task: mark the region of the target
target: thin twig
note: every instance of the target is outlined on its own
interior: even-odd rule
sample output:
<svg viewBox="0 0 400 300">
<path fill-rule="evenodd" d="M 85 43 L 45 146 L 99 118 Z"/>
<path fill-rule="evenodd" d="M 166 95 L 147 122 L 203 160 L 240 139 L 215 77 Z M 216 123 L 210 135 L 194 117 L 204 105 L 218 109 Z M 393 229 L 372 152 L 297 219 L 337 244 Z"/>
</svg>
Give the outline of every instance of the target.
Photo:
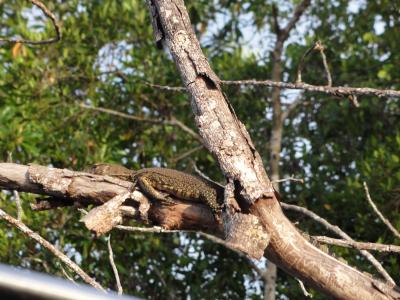
<svg viewBox="0 0 400 300">
<path fill-rule="evenodd" d="M 181 154 L 176 157 L 174 157 L 170 159 L 169 160 L 170 163 L 174 164 L 183 159 L 189 156 L 198 151 L 202 150 L 205 147 L 202 145 L 195 147 Z"/>
<path fill-rule="evenodd" d="M 199 231 L 183 230 L 170 230 L 155 226 L 150 228 L 128 226 L 120 225 L 113 227 L 121 230 L 133 232 L 150 233 L 197 233 L 211 241 L 219 244 L 225 247 L 230 249 L 235 252 L 239 255 L 243 257 L 247 257 L 247 255 L 234 248 L 228 243 L 222 239 L 219 238 L 213 235 L 203 232 Z"/>
<path fill-rule="evenodd" d="M 194 170 L 197 175 L 201 177 L 210 182 L 214 183 L 216 185 L 221 186 L 219 187 L 223 188 L 225 187 L 221 184 L 215 181 L 210 178 L 200 170 L 194 162 L 192 162 L 192 165 Z"/>
<path fill-rule="evenodd" d="M 357 109 L 360 105 L 358 101 L 358 99 L 356 95 L 349 95 L 348 98 Z"/>
<path fill-rule="evenodd" d="M 171 115 L 170 120 L 166 121 L 165 124 L 170 125 L 177 126 L 189 134 L 197 140 L 201 142 L 202 142 L 202 139 L 200 135 L 195 132 L 190 128 L 180 121 L 173 116 L 172 117 Z"/>
<path fill-rule="evenodd" d="M 183 231 L 177 230 L 167 230 L 157 226 L 151 227 L 138 227 L 132 226 L 118 225 L 113 228 L 116 228 L 120 230 L 133 232 L 150 233 L 166 233 L 181 232 Z"/>
<path fill-rule="evenodd" d="M 220 83 L 228 85 L 260 85 L 270 87 L 277 87 L 285 89 L 296 89 L 303 90 L 311 92 L 319 92 L 339 97 L 347 97 L 351 95 L 355 95 L 359 96 L 363 95 L 367 96 L 388 97 L 400 97 L 400 91 L 396 90 L 386 90 L 370 88 L 352 87 L 348 87 L 340 86 L 336 87 L 320 86 L 312 85 L 304 83 L 293 83 L 281 82 L 269 80 L 257 81 L 259 80 L 242 80 L 234 81 L 224 80 Z"/>
<path fill-rule="evenodd" d="M 324 236 L 311 236 L 310 238 L 318 242 L 324 243 L 327 244 L 335 245 L 343 247 L 356 249 L 361 250 L 370 250 L 384 252 L 395 252 L 400 253 L 400 246 L 385 244 L 374 243 L 362 242 L 350 241 L 341 239 L 337 239 Z"/>
<path fill-rule="evenodd" d="M 281 120 L 282 122 L 286 120 L 290 114 L 303 100 L 303 93 L 301 93 L 297 98 L 290 103 L 286 109 L 282 112 L 281 116 Z"/>
<path fill-rule="evenodd" d="M 21 199 L 18 191 L 14 190 L 13 189 L 13 194 L 16 202 L 17 212 L 17 220 L 20 221 L 22 220 L 23 211 L 21 203 Z"/>
<path fill-rule="evenodd" d="M 111 235 L 109 235 L 107 243 L 109 254 L 109 260 L 112 267 L 113 272 L 115 277 L 118 291 L 118 295 L 122 295 L 123 293 L 123 289 L 121 284 L 119 275 L 118 270 L 116 266 L 114 261 L 114 257 L 112 248 L 111 243 Z"/>
<path fill-rule="evenodd" d="M 326 56 L 324 52 L 325 48 L 320 40 L 316 40 L 318 41 L 315 44 L 314 49 L 319 51 L 321 55 L 323 62 L 324 67 L 327 78 L 328 83 L 327 86 L 331 87 L 332 85 L 332 79 L 331 75 L 327 61 Z"/>
<path fill-rule="evenodd" d="M 400 238 L 400 234 L 398 230 L 392 225 L 388 219 L 384 217 L 375 204 L 372 200 L 371 196 L 370 195 L 368 187 L 366 182 L 363 182 L 364 189 L 366 194 L 366 197 L 369 203 L 372 207 L 375 212 L 384 223 L 392 232 L 397 238 Z"/>
<path fill-rule="evenodd" d="M 106 290 L 97 282 L 87 274 L 75 263 L 71 260 L 63 253 L 50 243 L 38 234 L 39 233 L 34 232 L 23 223 L 14 218 L 1 209 L 0 210 L 0 218 L 3 219 L 20 230 L 24 234 L 37 242 L 52 253 L 64 263 L 72 270 L 76 273 L 87 283 L 91 285 L 95 288 L 101 291 L 106 293 Z"/>
<path fill-rule="evenodd" d="M 304 184 L 304 179 L 302 178 L 289 177 L 289 178 L 280 179 L 271 181 L 273 183 L 278 183 L 290 181 L 300 182 L 300 183 Z"/>
<path fill-rule="evenodd" d="M 144 84 L 149 86 L 152 87 L 163 90 L 177 92 L 186 92 L 186 88 L 184 87 L 175 87 L 163 85 L 154 84 L 149 82 L 143 81 Z"/>
<path fill-rule="evenodd" d="M 296 279 L 298 282 L 300 287 L 303 292 L 303 294 L 307 297 L 312 298 L 313 296 L 312 294 L 308 293 L 308 292 L 305 287 L 303 282 L 300 279 L 296 278 Z"/>
<path fill-rule="evenodd" d="M 311 52 L 315 49 L 316 45 L 316 43 L 314 43 L 302 56 L 298 65 L 297 70 L 296 83 L 301 83 L 302 81 L 302 71 L 303 69 L 305 64 L 305 60 Z"/>
<path fill-rule="evenodd" d="M 77 285 L 78 285 L 76 282 L 67 272 L 61 265 L 60 267 L 62 272 L 65 277 L 74 284 Z"/>
<path fill-rule="evenodd" d="M 319 216 L 315 213 L 303 207 L 298 206 L 289 204 L 280 201 L 282 207 L 287 210 L 291 210 L 299 212 L 309 217 L 322 225 L 328 230 L 335 233 L 342 238 L 349 241 L 355 241 L 351 237 L 337 226 L 331 224 L 326 220 Z M 371 253 L 365 250 L 360 250 L 360 253 L 370 261 L 371 263 L 379 272 L 390 284 L 395 285 L 395 282 L 387 272 Z"/>
<path fill-rule="evenodd" d="M 170 120 L 156 119 L 142 117 L 131 115 L 114 110 L 100 107 L 95 107 L 87 105 L 83 103 L 78 104 L 82 108 L 90 110 L 97 111 L 120 117 L 137 121 L 142 122 L 149 122 L 147 123 L 166 125 L 175 126 L 181 129 L 190 135 L 198 141 L 202 142 L 202 139 L 199 134 L 198 134 L 191 129 L 180 121 L 173 117 Z"/>
<path fill-rule="evenodd" d="M 54 27 L 56 33 L 56 37 L 46 40 L 41 41 L 37 41 L 22 39 L 20 39 L 0 38 L 0 42 L 21 43 L 29 44 L 34 45 L 40 45 L 53 43 L 57 42 L 62 39 L 61 38 L 61 32 L 60 27 L 58 23 L 54 14 L 41 2 L 37 0 L 29 0 L 32 4 L 36 6 L 51 20 Z"/>
</svg>

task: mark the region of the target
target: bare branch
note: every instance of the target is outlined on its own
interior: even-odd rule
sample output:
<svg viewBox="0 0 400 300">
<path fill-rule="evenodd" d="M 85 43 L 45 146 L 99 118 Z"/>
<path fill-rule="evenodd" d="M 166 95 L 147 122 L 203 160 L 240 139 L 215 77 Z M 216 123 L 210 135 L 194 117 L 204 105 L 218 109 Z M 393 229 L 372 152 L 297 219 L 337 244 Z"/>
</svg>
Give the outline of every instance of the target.
<svg viewBox="0 0 400 300">
<path fill-rule="evenodd" d="M 13 189 L 13 194 L 16 202 L 17 212 L 17 220 L 20 221 L 21 221 L 23 212 L 21 203 L 21 199 L 18 191 L 14 190 Z"/>
<path fill-rule="evenodd" d="M 204 149 L 204 146 L 202 145 L 195 147 L 181 154 L 176 157 L 171 158 L 169 161 L 169 162 L 174 164 L 183 159 L 187 157 L 188 157 L 194 153 L 203 149 Z"/>
<path fill-rule="evenodd" d="M 311 236 L 311 239 L 315 240 L 322 243 L 334 245 L 361 250 L 371 250 L 383 252 L 395 252 L 400 253 L 400 246 L 384 244 L 374 243 L 362 242 L 350 241 L 341 239 L 337 239 L 324 236 Z"/>
<path fill-rule="evenodd" d="M 398 230 L 392 225 L 388 219 L 384 217 L 375 204 L 372 200 L 371 196 L 370 195 L 368 187 L 366 182 L 363 182 L 364 189 L 366 194 L 366 197 L 369 203 L 372 207 L 375 212 L 384 223 L 392 232 L 397 238 L 400 238 L 400 234 Z"/>
<path fill-rule="evenodd" d="M 297 72 L 296 83 L 301 83 L 302 81 L 302 71 L 304 67 L 305 63 L 305 60 L 308 56 L 316 47 L 316 43 L 314 43 L 302 56 L 299 63 L 297 68 Z"/>
<path fill-rule="evenodd" d="M 144 82 L 146 81 L 142 82 L 146 85 L 162 90 L 176 92 L 186 92 L 186 88 L 184 87 L 176 87 L 161 85 L 155 84 L 148 82 Z"/>
<path fill-rule="evenodd" d="M 311 211 L 306 208 L 281 202 L 281 205 L 284 209 L 299 212 L 309 217 L 322 225 L 328 230 L 335 233 L 342 238 L 348 241 L 355 241 L 351 237 L 337 226 L 331 224 L 326 220 L 315 213 Z M 379 272 L 390 284 L 395 285 L 395 282 L 387 272 L 371 253 L 365 250 L 360 250 L 360 252 L 366 259 L 370 261 Z"/>
<path fill-rule="evenodd" d="M 114 257 L 112 248 L 111 243 L 111 235 L 109 235 L 107 243 L 109 254 L 109 260 L 112 267 L 113 272 L 116 280 L 118 291 L 118 295 L 122 295 L 123 293 L 123 289 L 121 284 L 120 281 L 119 273 L 114 261 Z"/>
<path fill-rule="evenodd" d="M 339 86 L 337 87 L 320 86 L 312 85 L 304 83 L 290 83 L 267 80 L 260 81 L 256 80 L 246 80 L 234 81 L 224 80 L 220 83 L 228 85 L 260 85 L 270 87 L 277 87 L 287 89 L 296 89 L 303 90 L 311 92 L 319 92 L 339 97 L 347 97 L 351 95 L 361 96 L 363 95 L 367 96 L 388 97 L 400 97 L 400 91 L 396 90 L 385 90 L 372 88 L 350 87 Z"/>
<path fill-rule="evenodd" d="M 32 4 L 36 6 L 51 20 L 54 27 L 56 33 L 56 37 L 47 40 L 39 41 L 20 39 L 0 38 L 0 42 L 21 43 L 29 44 L 34 45 L 38 45 L 49 44 L 57 42 L 62 39 L 61 38 L 61 32 L 60 27 L 58 23 L 54 14 L 41 2 L 37 0 L 29 0 Z"/>
<path fill-rule="evenodd" d="M 295 26 L 304 12 L 310 4 L 311 0 L 304 0 L 298 4 L 295 9 L 292 17 L 289 21 L 285 28 L 280 31 L 280 40 L 285 41 L 288 37 L 290 32 Z"/>
<path fill-rule="evenodd" d="M 282 122 L 287 119 L 290 114 L 303 100 L 303 94 L 301 94 L 291 103 L 289 105 L 282 113 L 281 116 L 281 122 Z"/>
<path fill-rule="evenodd" d="M 222 187 L 220 188 L 224 188 L 225 187 L 221 184 L 215 181 L 210 178 L 200 170 L 194 162 L 192 162 L 192 164 L 193 168 L 197 175 L 198 175 L 206 180 L 211 182 L 216 185 Z"/>
<path fill-rule="evenodd" d="M 304 179 L 302 178 L 288 177 L 290 178 L 286 178 L 275 180 L 273 180 L 272 183 L 280 183 L 290 181 L 300 182 L 300 183 L 304 184 Z"/>
<path fill-rule="evenodd" d="M 78 285 L 74 279 L 70 276 L 64 268 L 65 267 L 60 266 L 62 272 L 65 277 L 71 282 L 76 285 Z"/>
<path fill-rule="evenodd" d="M 308 293 L 308 292 L 305 287 L 303 282 L 297 278 L 296 279 L 298 282 L 300 287 L 303 292 L 303 294 L 307 297 L 312 298 L 313 296 L 312 294 Z"/>
<path fill-rule="evenodd" d="M 327 78 L 328 83 L 327 86 L 331 87 L 332 85 L 332 79 L 331 75 L 327 61 L 326 56 L 324 52 L 325 48 L 322 44 L 320 40 L 318 40 L 315 44 L 315 45 L 314 49 L 319 51 L 321 55 L 323 62 L 324 67 Z"/>
<path fill-rule="evenodd" d="M 187 133 L 193 137 L 201 143 L 202 143 L 202 138 L 195 132 L 190 128 L 183 123 L 172 116 L 170 119 L 164 122 L 167 125 L 171 125 L 176 126 L 180 128 Z"/>
<path fill-rule="evenodd" d="M 120 230 L 121 230 L 133 232 L 152 233 L 197 233 L 211 241 L 219 244 L 235 252 L 241 256 L 245 257 L 249 257 L 248 256 L 234 248 L 228 243 L 225 241 L 213 235 L 203 232 L 199 231 L 187 230 L 173 230 L 165 229 L 161 227 L 153 226 L 155 227 L 138 227 L 130 226 L 118 225 L 114 227 Z"/>
<path fill-rule="evenodd" d="M 272 15 L 273 25 L 274 31 L 277 36 L 279 36 L 281 30 L 278 19 L 278 9 L 275 3 L 272 3 Z"/>
<path fill-rule="evenodd" d="M 95 107 L 87 105 L 83 103 L 78 104 L 82 108 L 90 110 L 97 111 L 120 117 L 137 121 L 142 122 L 149 122 L 147 123 L 166 125 L 175 126 L 181 129 L 187 133 L 200 142 L 203 142 L 200 136 L 190 128 L 180 121 L 173 117 L 169 120 L 158 119 L 154 119 L 142 117 L 131 115 L 110 109 L 99 107 Z"/>
<path fill-rule="evenodd" d="M 52 253 L 72 270 L 76 273 L 87 283 L 99 290 L 106 292 L 104 288 L 97 282 L 87 274 L 76 264 L 71 260 L 63 253 L 50 243 L 38 234 L 34 232 L 23 223 L 14 218 L 9 215 L 4 211 L 0 208 L 0 218 L 4 220 L 13 226 L 17 228 L 24 234 L 37 242 Z"/>
</svg>

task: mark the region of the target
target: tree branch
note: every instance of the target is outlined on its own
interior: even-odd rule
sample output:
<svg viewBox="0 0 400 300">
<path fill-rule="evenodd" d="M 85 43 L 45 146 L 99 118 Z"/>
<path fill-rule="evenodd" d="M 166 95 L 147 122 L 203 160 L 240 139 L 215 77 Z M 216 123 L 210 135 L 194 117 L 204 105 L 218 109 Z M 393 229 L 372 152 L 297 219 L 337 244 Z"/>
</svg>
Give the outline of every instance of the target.
<svg viewBox="0 0 400 300">
<path fill-rule="evenodd" d="M 304 83 L 291 83 L 281 82 L 270 80 L 265 80 L 261 81 L 255 80 L 244 80 L 234 81 L 225 80 L 221 81 L 222 84 L 237 85 L 260 85 L 270 87 L 277 87 L 287 89 L 296 89 L 303 90 L 311 92 L 318 92 L 327 94 L 339 97 L 347 97 L 352 95 L 361 96 L 393 97 L 400 98 L 400 91 L 396 90 L 384 89 L 367 88 L 355 87 L 351 87 L 337 86 L 339 87 L 320 86 L 312 85 Z"/>
<path fill-rule="evenodd" d="M 107 245 L 109 253 L 109 260 L 112 267 L 113 272 L 116 280 L 118 295 L 122 295 L 123 293 L 123 289 L 121 284 L 119 275 L 118 270 L 115 264 L 114 260 L 114 256 L 111 244 L 111 236 L 110 234 L 107 240 Z"/>
<path fill-rule="evenodd" d="M 329 244 L 344 247 L 351 248 L 359 250 L 372 250 L 382 252 L 395 252 L 400 253 L 400 246 L 383 244 L 363 242 L 352 241 L 332 238 L 324 236 L 311 236 L 311 239 L 321 243 Z"/>
<path fill-rule="evenodd" d="M 348 241 L 354 242 L 354 240 L 342 230 L 338 226 L 330 224 L 329 222 L 315 213 L 311 211 L 306 208 L 281 202 L 282 207 L 285 209 L 294 211 L 299 212 L 309 217 L 315 221 L 322 225 L 328 230 L 336 234 L 344 239 Z M 360 252 L 365 258 L 371 262 L 371 263 L 379 272 L 390 284 L 395 285 L 395 282 L 382 266 L 375 258 L 372 254 L 365 250 L 360 250 Z"/>
<path fill-rule="evenodd" d="M 279 40 L 283 42 L 286 41 L 291 31 L 296 25 L 302 15 L 310 4 L 312 0 L 304 0 L 298 4 L 295 9 L 292 17 L 287 24 L 284 29 L 280 30 L 279 39 Z"/>
<path fill-rule="evenodd" d="M 47 249 L 76 273 L 87 283 L 99 290 L 106 292 L 104 288 L 97 282 L 83 271 L 80 267 L 71 260 L 63 253 L 50 243 L 38 234 L 34 232 L 23 223 L 14 218 L 9 215 L 4 211 L 0 208 L 0 218 L 4 220 L 21 231 L 25 235 L 34 240 Z"/>
<path fill-rule="evenodd" d="M 41 2 L 37 0 L 29 0 L 32 4 L 38 7 L 51 21 L 54 27 L 56 33 L 56 37 L 46 40 L 41 41 L 37 41 L 22 39 L 20 39 L 0 38 L 0 42 L 21 43 L 29 44 L 34 45 L 38 45 L 49 44 L 57 42 L 62 39 L 61 38 L 61 32 L 60 27 L 58 23 L 54 14 Z"/>
<path fill-rule="evenodd" d="M 99 107 L 95 107 L 87 105 L 83 103 L 79 103 L 79 107 L 90 110 L 97 111 L 124 118 L 129 119 L 140 122 L 146 122 L 154 124 L 168 125 L 177 127 L 184 131 L 201 143 L 202 143 L 202 138 L 195 132 L 190 128 L 180 121 L 173 117 L 169 120 L 159 119 L 154 119 L 142 117 L 131 115 L 110 109 Z"/>
<path fill-rule="evenodd" d="M 366 194 L 366 197 L 369 203 L 372 207 L 375 212 L 384 223 L 391 231 L 397 238 L 400 238 L 400 234 L 397 230 L 390 222 L 389 220 L 384 217 L 375 204 L 372 200 L 372 199 L 369 192 L 368 186 L 366 182 L 363 182 L 364 189 Z"/>
<path fill-rule="evenodd" d="M 230 232 L 239 228 L 244 233 L 251 228 L 251 223 L 239 224 L 234 221 L 235 216 L 240 215 L 232 210 L 228 200 L 235 190 L 240 194 L 239 204 L 249 207 L 250 215 L 256 217 L 263 225 L 270 238 L 270 243 L 266 250 L 266 256 L 283 269 L 315 288 L 333 297 L 344 299 L 386 299 L 390 296 L 400 296 L 393 288 L 367 276 L 327 255 L 307 242 L 294 227 L 289 220 L 284 217 L 271 183 L 265 172 L 262 161 L 253 144 L 244 126 L 237 118 L 231 106 L 221 91 L 219 79 L 211 69 L 201 50 L 191 25 L 187 11 L 182 0 L 152 0 L 151 4 L 156 12 L 152 17 L 158 21 L 161 27 L 165 44 L 170 50 L 185 86 L 190 96 L 196 123 L 208 149 L 216 157 L 228 183 L 225 189 L 226 202 L 228 206 L 224 220 L 224 230 Z"/>
</svg>

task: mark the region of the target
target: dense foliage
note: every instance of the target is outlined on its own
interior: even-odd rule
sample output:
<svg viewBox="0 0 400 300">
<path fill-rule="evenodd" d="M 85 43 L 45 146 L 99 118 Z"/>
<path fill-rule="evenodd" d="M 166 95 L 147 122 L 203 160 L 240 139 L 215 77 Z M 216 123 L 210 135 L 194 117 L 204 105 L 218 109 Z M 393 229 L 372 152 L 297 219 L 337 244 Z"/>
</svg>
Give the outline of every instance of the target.
<svg viewBox="0 0 400 300">
<path fill-rule="evenodd" d="M 193 162 L 214 180 L 223 180 L 213 157 L 201 148 L 198 140 L 178 126 L 166 125 L 159 121 L 175 118 L 195 130 L 188 97 L 185 93 L 157 89 L 147 83 L 180 87 L 180 78 L 168 52 L 155 48 L 147 9 L 143 1 L 120 0 L 58 1 L 46 3 L 62 24 L 62 42 L 40 46 L 0 43 L 0 159 L 6 161 L 12 152 L 12 160 L 21 163 L 36 163 L 79 170 L 95 162 L 115 162 L 134 168 L 149 166 L 165 166 L 190 171 Z M 400 229 L 400 105 L 398 99 L 360 98 L 360 108 L 355 108 L 350 101 L 323 95 L 305 93 L 303 103 L 291 115 L 285 124 L 282 157 L 282 175 L 305 177 L 305 184 L 285 183 L 282 190 L 285 201 L 308 207 L 344 229 L 356 239 L 374 242 L 396 243 L 395 239 L 376 217 L 366 202 L 361 181 L 368 181 L 373 199 L 396 227 Z M 113 231 L 112 236 L 115 257 L 126 293 L 154 299 L 168 295 L 172 299 L 191 295 L 192 299 L 216 298 L 223 299 L 262 298 L 262 283 L 245 258 L 192 234 L 136 234 Z M 284 80 L 294 81 L 297 64 L 303 54 L 318 37 L 326 45 L 329 64 L 335 85 L 363 86 L 400 89 L 400 25 L 400 10 L 396 1 L 340 1 L 313 1 L 286 44 Z M 271 52 L 275 38 L 271 30 L 272 1 L 186 1 L 197 34 L 217 74 L 223 79 L 269 79 L 272 67 Z M 35 196 L 23 194 L 24 222 L 63 250 L 106 287 L 115 288 L 104 238 L 96 238 L 79 223 L 80 214 L 74 208 L 38 213 L 30 212 L 29 203 Z M 239 117 L 247 127 L 264 161 L 268 161 L 268 143 L 271 127 L 270 89 L 261 87 L 225 86 L 226 91 Z M 2 222 L 0 233 L 0 261 L 63 276 L 60 264 L 47 252 Z M 38 9 L 26 6 L 26 1 L 0 2 L 0 35 L 38 40 L 55 35 L 52 26 Z M 324 72 L 320 57 L 314 53 L 308 59 L 303 77 L 307 83 L 324 84 Z M 300 299 L 302 295 L 297 282 L 282 272 L 278 279 L 278 293 L 283 298 Z M 336 248 L 334 250 L 360 269 L 375 273 L 368 263 L 353 251 Z M 321 227 L 302 216 L 290 214 L 291 219 L 300 223 L 300 227 L 312 233 L 325 233 Z M 398 282 L 398 256 L 378 254 L 379 258 Z M 284 24 L 291 16 L 295 4 L 288 2 L 279 6 L 279 20 Z M 11 194 L 3 191 L 1 205 L 8 213 L 15 214 L 15 203 Z M 85 108 L 81 105 L 111 109 L 137 118 L 133 119 Z M 283 92 L 283 103 L 290 103 L 298 92 Z"/>
</svg>

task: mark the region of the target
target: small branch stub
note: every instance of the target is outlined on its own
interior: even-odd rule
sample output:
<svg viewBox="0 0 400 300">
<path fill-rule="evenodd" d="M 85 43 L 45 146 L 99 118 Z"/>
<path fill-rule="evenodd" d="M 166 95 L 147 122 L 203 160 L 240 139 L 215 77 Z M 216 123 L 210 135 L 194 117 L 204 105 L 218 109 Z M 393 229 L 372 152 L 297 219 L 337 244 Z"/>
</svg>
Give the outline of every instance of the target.
<svg viewBox="0 0 400 300">
<path fill-rule="evenodd" d="M 114 227 L 122 222 L 122 215 L 119 209 L 122 204 L 130 197 L 130 193 L 124 193 L 116 196 L 104 204 L 93 209 L 86 215 L 82 219 L 86 227 L 90 230 L 94 231 L 98 235 L 102 235 L 110 231 Z"/>
</svg>

